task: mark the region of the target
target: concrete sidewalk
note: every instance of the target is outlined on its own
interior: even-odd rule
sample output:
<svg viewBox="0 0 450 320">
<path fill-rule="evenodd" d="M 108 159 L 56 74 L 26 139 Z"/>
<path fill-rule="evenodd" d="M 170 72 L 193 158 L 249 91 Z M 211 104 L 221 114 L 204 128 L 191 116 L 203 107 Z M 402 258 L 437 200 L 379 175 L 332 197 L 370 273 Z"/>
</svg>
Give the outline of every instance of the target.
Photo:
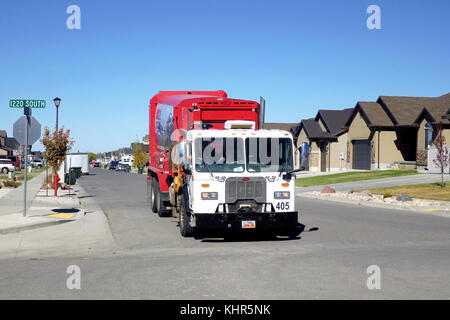
<svg viewBox="0 0 450 320">
<path fill-rule="evenodd" d="M 57 256 L 87 256 L 107 254 L 113 254 L 115 245 L 105 214 L 92 198 L 77 183 L 72 190 L 58 190 L 58 196 L 54 197 L 51 191 L 48 197 L 46 190 L 38 190 L 27 212 L 27 216 L 23 217 L 23 212 L 9 212 L 17 207 L 14 201 L 21 201 L 11 196 L 9 206 L 1 206 L 3 199 L 0 199 L 0 259 L 21 258 L 39 258 Z"/>
<path fill-rule="evenodd" d="M 36 183 L 32 186 L 33 190 L 27 198 L 27 213 L 24 217 L 23 206 L 23 190 L 14 189 L 6 195 L 8 199 L 0 199 L 0 234 L 6 234 L 39 228 L 71 221 L 79 218 L 81 210 L 80 202 L 75 194 L 73 190 L 58 190 L 58 197 L 53 196 L 53 192 L 49 192 L 49 197 L 46 196 L 47 190 L 39 190 L 41 185 Z M 20 198 L 20 191 L 22 191 L 22 198 Z"/>
<path fill-rule="evenodd" d="M 16 213 L 23 213 L 24 207 L 24 183 L 20 187 L 10 190 L 6 193 L 0 198 L 0 216 L 4 215 L 8 215 Z M 44 171 L 37 176 L 27 182 L 27 210 L 32 206 L 32 203 L 44 182 L 46 172 Z"/>
</svg>

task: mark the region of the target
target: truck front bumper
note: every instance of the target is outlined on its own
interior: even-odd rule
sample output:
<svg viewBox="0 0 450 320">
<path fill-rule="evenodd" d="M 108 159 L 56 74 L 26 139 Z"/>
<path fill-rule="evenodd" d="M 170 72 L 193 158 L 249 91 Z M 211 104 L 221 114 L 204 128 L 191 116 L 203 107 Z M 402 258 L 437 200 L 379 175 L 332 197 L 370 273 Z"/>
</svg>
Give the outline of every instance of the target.
<svg viewBox="0 0 450 320">
<path fill-rule="evenodd" d="M 195 217 L 195 226 L 196 230 L 202 230 L 206 231 L 210 230 L 237 231 L 241 230 L 247 232 L 258 231 L 275 233 L 281 235 L 289 235 L 296 231 L 302 225 L 298 223 L 298 212 L 277 212 L 261 213 L 257 212 L 237 213 L 215 213 L 211 214 L 205 213 L 196 213 L 192 215 Z"/>
</svg>

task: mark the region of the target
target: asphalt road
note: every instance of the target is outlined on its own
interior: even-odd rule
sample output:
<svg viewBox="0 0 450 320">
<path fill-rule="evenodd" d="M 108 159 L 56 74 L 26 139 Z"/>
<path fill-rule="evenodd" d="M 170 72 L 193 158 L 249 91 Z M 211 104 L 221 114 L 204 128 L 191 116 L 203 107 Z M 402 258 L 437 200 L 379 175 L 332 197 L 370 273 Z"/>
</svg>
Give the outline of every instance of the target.
<svg viewBox="0 0 450 320">
<path fill-rule="evenodd" d="M 404 211 L 353 206 L 311 199 L 297 198 L 296 205 L 300 213 L 300 222 L 306 225 L 306 229 L 297 240 L 219 239 L 185 239 L 180 236 L 176 221 L 172 218 L 160 218 L 149 211 L 146 201 L 145 176 L 94 169 L 94 175 L 80 179 L 81 184 L 106 213 L 117 248 L 115 253 L 105 257 L 57 258 L 34 260 L 0 260 L 0 299 L 42 298 L 47 299 L 143 299 L 432 299 L 450 299 L 450 218 Z M 81 290 L 68 290 L 66 284 L 69 275 L 65 272 L 70 265 L 78 265 L 81 271 Z M 381 289 L 368 290 L 368 266 L 379 266 Z"/>
</svg>

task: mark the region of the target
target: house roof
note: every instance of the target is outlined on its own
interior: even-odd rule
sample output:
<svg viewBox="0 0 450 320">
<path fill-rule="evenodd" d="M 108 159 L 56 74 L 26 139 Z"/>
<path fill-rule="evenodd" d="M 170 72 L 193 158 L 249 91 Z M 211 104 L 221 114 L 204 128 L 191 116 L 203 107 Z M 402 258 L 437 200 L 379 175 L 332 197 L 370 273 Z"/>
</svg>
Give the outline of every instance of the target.
<svg viewBox="0 0 450 320">
<path fill-rule="evenodd" d="M 321 118 L 328 132 L 334 135 L 346 130 L 344 129 L 348 120 L 352 114 L 354 108 L 349 108 L 341 110 L 319 110 L 315 118 L 315 122 Z"/>
<path fill-rule="evenodd" d="M 275 130 L 273 129 L 280 130 L 290 131 L 292 127 L 294 127 L 298 125 L 298 123 L 264 123 L 264 129 Z"/>
<path fill-rule="evenodd" d="M 8 138 L 6 138 L 5 143 L 6 147 L 10 148 L 12 150 L 18 150 L 20 146 L 19 142 L 14 138 L 12 137 Z"/>
<path fill-rule="evenodd" d="M 122 153 L 127 154 L 133 154 L 132 149 L 127 147 L 123 147 L 125 148 L 120 149 Z"/>
<path fill-rule="evenodd" d="M 335 136 L 334 135 L 328 132 L 322 130 L 322 129 L 319 124 L 314 118 L 309 118 L 311 119 L 306 119 L 301 121 L 301 123 L 298 134 L 300 132 L 301 128 L 304 128 L 306 134 L 309 139 L 331 139 Z"/>
<path fill-rule="evenodd" d="M 442 116 L 450 112 L 450 93 L 447 94 L 433 99 L 426 105 L 427 112 L 428 111 L 434 119 L 433 120 L 437 122 L 440 121 L 448 122 L 450 120 L 444 120 L 443 121 Z"/>
<path fill-rule="evenodd" d="M 355 110 L 355 115 L 360 110 L 364 119 L 369 125 L 376 126 L 392 126 L 393 123 L 383 108 L 379 103 L 375 102 L 366 102 L 362 101 L 357 103 Z"/>
<path fill-rule="evenodd" d="M 380 96 L 377 101 L 383 108 L 395 126 L 396 125 L 409 125 L 413 124 L 426 105 L 431 101 L 430 98 L 418 97 L 410 97 L 388 96 Z"/>
<path fill-rule="evenodd" d="M 425 107 L 434 119 L 434 121 L 442 121 L 442 117 L 450 108 L 450 93 L 448 93 L 439 97 L 417 97 L 395 96 L 380 96 L 377 102 L 379 102 L 383 107 L 386 113 L 395 125 L 411 125 L 416 124 Z"/>
</svg>

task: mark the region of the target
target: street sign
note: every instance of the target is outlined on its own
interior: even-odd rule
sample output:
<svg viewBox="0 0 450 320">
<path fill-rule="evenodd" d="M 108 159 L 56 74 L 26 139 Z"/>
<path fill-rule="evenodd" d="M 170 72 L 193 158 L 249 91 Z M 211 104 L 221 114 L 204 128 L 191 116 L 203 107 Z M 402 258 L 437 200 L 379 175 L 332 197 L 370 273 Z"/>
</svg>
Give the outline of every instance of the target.
<svg viewBox="0 0 450 320">
<path fill-rule="evenodd" d="M 14 100 L 10 100 L 10 105 L 9 103 L 10 108 L 45 108 L 46 106 L 46 101 L 44 100 L 34 100 L 16 99 L 12 99 Z"/>
<path fill-rule="evenodd" d="M 13 128 L 13 135 L 16 140 L 22 145 L 27 145 L 26 132 L 28 122 L 27 120 L 27 116 L 22 116 L 14 123 Z M 30 121 L 28 132 L 28 145 L 34 144 L 41 136 L 41 124 L 33 117 L 29 115 Z"/>
</svg>

